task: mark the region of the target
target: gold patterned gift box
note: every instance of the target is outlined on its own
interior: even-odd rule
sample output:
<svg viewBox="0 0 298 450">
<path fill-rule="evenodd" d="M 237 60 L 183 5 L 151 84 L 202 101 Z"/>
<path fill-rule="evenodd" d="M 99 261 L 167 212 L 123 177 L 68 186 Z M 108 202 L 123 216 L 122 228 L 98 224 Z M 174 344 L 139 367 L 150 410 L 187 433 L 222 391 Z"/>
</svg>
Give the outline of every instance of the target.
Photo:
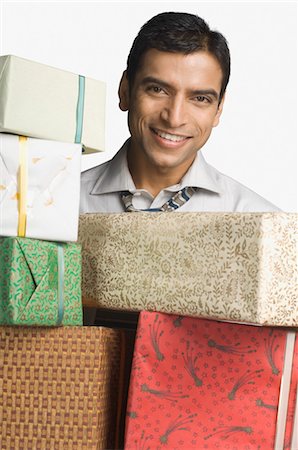
<svg viewBox="0 0 298 450">
<path fill-rule="evenodd" d="M 0 56 L 0 131 L 16 134 L 71 143 L 82 143 L 85 153 L 104 150 L 105 118 L 105 83 L 100 81 L 89 78 L 33 61 L 10 55 Z"/>
<path fill-rule="evenodd" d="M 117 405 L 119 392 L 121 337 L 120 331 L 101 327 L 66 327 L 60 328 L 0 327 L 0 450 L 48 449 L 63 450 L 104 450 L 114 448 L 117 431 Z"/>
<path fill-rule="evenodd" d="M 297 215 L 292 213 L 176 213 L 170 214 L 159 213 L 89 214 L 81 215 L 79 222 L 79 241 L 82 245 L 82 285 L 83 305 L 104 308 L 141 311 L 145 310 L 265 325 L 298 326 L 297 283 Z"/>
</svg>

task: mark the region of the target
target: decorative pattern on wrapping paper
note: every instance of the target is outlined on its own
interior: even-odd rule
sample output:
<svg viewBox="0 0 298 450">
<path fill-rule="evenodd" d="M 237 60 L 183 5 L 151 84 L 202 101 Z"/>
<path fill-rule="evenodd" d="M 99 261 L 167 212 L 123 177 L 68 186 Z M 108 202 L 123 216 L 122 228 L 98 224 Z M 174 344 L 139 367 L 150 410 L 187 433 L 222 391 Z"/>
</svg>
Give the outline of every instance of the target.
<svg viewBox="0 0 298 450">
<path fill-rule="evenodd" d="M 58 309 L 58 295 L 57 258 L 57 243 L 26 238 L 6 238 L 0 237 L 0 265 L 2 269 L 0 273 L 0 291 L 1 295 L 0 312 L 0 324 L 34 325 L 49 325 L 53 326 L 57 325 Z M 64 282 L 64 306 L 63 325 L 82 325 L 82 309 L 80 285 L 81 261 L 80 246 L 75 243 L 63 243 L 65 263 Z"/>
<path fill-rule="evenodd" d="M 251 427 L 236 426 L 232 426 L 230 427 L 219 427 L 218 429 L 214 429 L 214 432 L 209 435 L 205 436 L 204 439 L 206 440 L 216 435 L 216 434 L 220 434 L 222 439 L 228 439 L 232 433 L 236 433 L 241 432 L 245 433 L 250 434 L 254 431 Z"/>
<path fill-rule="evenodd" d="M 207 320 L 161 314 L 142 312 L 140 315 L 135 349 L 136 361 L 131 377 L 127 416 L 125 450 L 141 449 L 141 442 L 146 442 L 145 450 L 160 450 L 203 449 L 244 450 L 269 449 L 273 447 L 279 390 L 283 365 L 283 355 L 285 344 L 286 330 L 218 322 Z M 290 395 L 289 410 L 284 450 L 290 441 L 296 390 L 293 388 Z M 152 340 L 152 329 L 154 337 L 160 336 L 158 348 L 162 348 L 163 359 L 158 359 Z M 298 345 L 296 340 L 295 361 L 293 387 L 298 377 Z M 196 385 L 192 370 L 202 382 L 201 386 Z M 272 354 L 275 367 L 279 373 L 272 373 Z"/>
<path fill-rule="evenodd" d="M 228 394 L 228 398 L 231 400 L 234 400 L 237 392 L 239 389 L 246 385 L 255 385 L 255 378 L 261 378 L 261 374 L 265 370 L 261 369 L 253 372 L 248 371 L 237 380 L 232 389 Z"/>
<path fill-rule="evenodd" d="M 294 423 L 295 409 L 296 397 L 298 394 L 298 382 L 296 382 L 296 387 L 295 385 L 292 393 L 292 397 L 293 401 L 291 401 L 291 395 L 288 409 L 288 414 L 287 418 L 288 422 Z M 285 450 L 289 449 L 292 450 L 297 450 L 292 448 L 294 447 L 292 446 L 291 445 L 291 435 L 289 432 L 288 435 L 286 435 L 284 447 Z M 297 366 L 293 368 L 295 369 L 294 370 L 298 371 L 298 363 Z M 296 339 L 297 341 L 297 336 Z"/>
<path fill-rule="evenodd" d="M 256 405 L 260 407 L 269 408 L 267 409 L 277 410 L 277 405 L 273 405 L 265 403 L 261 398 L 260 398 L 256 400 Z"/>
<path fill-rule="evenodd" d="M 145 362 L 147 357 L 148 357 L 148 354 L 144 355 L 137 355 L 133 358 L 132 367 L 131 365 L 131 370 L 140 370 L 141 365 Z"/>
<path fill-rule="evenodd" d="M 166 313 L 257 323 L 298 326 L 297 295 L 297 268 L 296 260 L 297 230 L 295 214 L 269 213 L 176 213 L 171 215 L 139 213 L 134 215 L 126 214 L 88 214 L 80 216 L 79 240 L 82 244 L 83 255 L 82 290 L 84 296 L 99 306 L 118 309 L 162 311 Z M 165 275 L 161 269 L 166 255 L 171 264 L 169 270 Z M 183 278 L 180 266 L 184 267 Z M 159 283 L 154 282 L 158 277 Z"/>
<path fill-rule="evenodd" d="M 181 392 L 174 392 L 158 390 L 151 388 L 146 384 L 142 384 L 141 387 L 141 391 L 147 393 L 151 394 L 156 397 L 159 398 L 172 401 L 173 402 L 178 402 L 178 399 L 188 398 L 190 396 L 186 394 L 186 395 Z"/>
<path fill-rule="evenodd" d="M 279 375 L 280 371 L 276 366 L 275 362 L 274 361 L 274 356 L 280 346 L 277 344 L 275 344 L 276 340 L 276 336 L 273 334 L 273 330 L 271 330 L 267 339 L 265 339 L 265 343 L 266 353 L 268 360 L 269 363 L 272 368 L 272 373 L 275 375 Z"/>
<path fill-rule="evenodd" d="M 138 441 L 137 439 L 135 442 L 135 449 L 138 450 L 150 450 L 150 447 L 147 447 L 146 445 L 149 438 L 150 437 L 145 435 L 145 431 L 143 429 L 140 440 Z"/>
<path fill-rule="evenodd" d="M 173 321 L 173 325 L 176 327 L 180 327 L 183 319 L 185 317 L 181 316 L 179 316 L 174 320 Z"/>
<path fill-rule="evenodd" d="M 66 177 L 69 176 L 69 167 L 73 158 L 72 156 L 64 156 L 63 158 L 61 157 L 61 163 L 60 167 L 57 167 L 57 171 L 51 180 L 48 186 L 44 187 L 41 191 L 37 191 L 32 199 L 31 204 L 27 206 L 33 208 L 36 201 L 39 197 L 43 197 L 44 201 L 44 206 L 48 207 L 54 205 L 55 201 L 55 195 L 57 199 L 59 185 L 61 186 Z M 39 160 L 34 163 L 47 159 L 44 157 L 42 158 L 34 158 Z M 64 165 L 62 162 L 64 160 Z"/>
<path fill-rule="evenodd" d="M 160 441 L 163 445 L 168 443 L 168 439 L 170 435 L 171 434 L 176 431 L 189 431 L 189 430 L 185 425 L 189 424 L 194 422 L 194 418 L 198 415 L 196 413 L 190 415 L 185 418 L 183 418 L 181 414 L 169 424 L 164 434 L 160 436 Z"/>
<path fill-rule="evenodd" d="M 190 343 L 188 340 L 186 344 L 187 346 L 186 354 L 182 353 L 183 358 L 185 363 L 185 367 L 187 371 L 193 379 L 195 383 L 196 386 L 198 387 L 202 386 L 203 383 L 201 379 L 197 376 L 197 370 L 196 365 L 198 358 L 198 356 L 194 357 L 192 353 L 193 349 L 190 350 Z"/>
<path fill-rule="evenodd" d="M 164 355 L 161 353 L 159 345 L 160 338 L 162 337 L 164 331 L 160 331 L 160 322 L 158 322 L 158 314 L 157 314 L 154 321 L 153 325 L 149 324 L 150 333 L 152 345 L 154 349 L 156 356 L 159 361 L 161 361 L 164 359 Z"/>
<path fill-rule="evenodd" d="M 48 184 L 42 183 L 40 179 L 41 186 L 38 185 L 40 189 L 36 189 L 37 186 L 28 185 L 28 190 L 30 193 L 30 202 L 26 201 L 26 206 L 30 215 L 36 202 L 42 198 L 44 206 L 50 206 L 54 205 L 54 197 L 58 195 L 58 190 L 69 173 L 73 158 L 73 155 L 69 154 L 70 155 L 60 155 L 59 160 L 59 165 L 57 162 L 57 168 L 51 179 L 47 180 Z M 0 185 L 0 191 L 8 189 L 10 192 L 10 199 L 15 201 L 20 199 L 19 185 L 18 184 L 17 178 L 9 173 L 0 154 L 0 162 L 2 165 L 1 169 L 6 173 L 4 174 L 8 181 L 8 185 Z M 43 157 L 29 157 L 28 164 L 32 163 L 33 167 L 42 162 L 45 166 L 47 159 L 44 155 Z M 30 165 L 28 169 L 29 176 L 32 175 Z M 38 170 L 44 170 L 44 166 L 42 168 Z"/>
<path fill-rule="evenodd" d="M 210 347 L 214 347 L 217 349 L 226 353 L 242 355 L 244 355 L 244 353 L 251 353 L 256 352 L 256 350 L 251 348 L 251 346 L 245 347 L 247 348 L 243 347 L 240 346 L 240 342 L 238 342 L 233 346 L 228 346 L 219 344 L 213 340 L 211 338 L 208 342 L 208 346 Z"/>
</svg>

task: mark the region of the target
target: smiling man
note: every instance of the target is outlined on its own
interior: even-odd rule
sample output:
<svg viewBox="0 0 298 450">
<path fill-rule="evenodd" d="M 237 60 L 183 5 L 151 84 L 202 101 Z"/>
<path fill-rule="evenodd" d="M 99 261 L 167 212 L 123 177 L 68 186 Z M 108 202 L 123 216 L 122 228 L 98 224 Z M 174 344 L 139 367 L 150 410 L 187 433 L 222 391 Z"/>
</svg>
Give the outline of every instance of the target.
<svg viewBox="0 0 298 450">
<path fill-rule="evenodd" d="M 82 173 L 81 212 L 165 211 L 221 211 L 225 212 L 276 211 L 276 207 L 249 189 L 207 164 L 200 151 L 210 136 L 213 127 L 218 125 L 223 108 L 226 88 L 230 74 L 230 55 L 226 40 L 220 33 L 211 30 L 205 22 L 196 15 L 170 12 L 156 15 L 142 27 L 132 46 L 119 88 L 120 109 L 128 112 L 128 124 L 131 136 L 111 161 Z"/>
</svg>

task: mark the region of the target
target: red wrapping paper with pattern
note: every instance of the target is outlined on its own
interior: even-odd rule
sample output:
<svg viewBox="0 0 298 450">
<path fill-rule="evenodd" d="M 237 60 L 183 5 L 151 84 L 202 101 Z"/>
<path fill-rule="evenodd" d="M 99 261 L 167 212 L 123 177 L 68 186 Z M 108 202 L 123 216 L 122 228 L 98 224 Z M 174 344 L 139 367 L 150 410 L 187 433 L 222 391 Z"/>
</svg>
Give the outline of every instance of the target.
<svg viewBox="0 0 298 450">
<path fill-rule="evenodd" d="M 143 312 L 140 315 L 134 352 L 128 400 L 126 424 L 125 449 L 146 450 L 180 449 L 265 450 L 274 450 L 278 406 L 287 334 L 288 330 L 280 328 L 251 326 L 157 313 Z M 291 385 L 287 415 L 284 449 L 291 448 L 291 442 L 298 373 L 298 343 L 296 338 L 292 371 Z"/>
</svg>

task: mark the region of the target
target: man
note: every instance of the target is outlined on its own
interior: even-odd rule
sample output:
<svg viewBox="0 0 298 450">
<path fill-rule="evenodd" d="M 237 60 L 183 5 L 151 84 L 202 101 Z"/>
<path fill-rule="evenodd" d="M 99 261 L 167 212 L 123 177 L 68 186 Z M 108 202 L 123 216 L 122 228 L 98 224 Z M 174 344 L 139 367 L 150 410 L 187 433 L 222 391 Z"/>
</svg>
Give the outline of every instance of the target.
<svg viewBox="0 0 298 450">
<path fill-rule="evenodd" d="M 211 31 L 202 19 L 194 15 L 183 13 L 163 13 L 154 17 L 143 26 L 134 42 L 127 61 L 127 68 L 122 77 L 119 89 L 120 109 L 128 112 L 128 123 L 131 136 L 111 161 L 82 173 L 81 198 L 81 212 L 119 212 L 139 210 L 160 211 L 274 211 L 275 207 L 255 193 L 208 165 L 199 151 L 209 138 L 213 127 L 217 126 L 222 112 L 226 87 L 230 77 L 230 54 L 225 38 L 219 33 Z M 118 326 L 124 323 L 129 328 L 136 328 L 137 314 L 129 314 L 98 312 L 97 325 Z M 134 332 L 126 333 L 127 376 L 126 391 L 134 339 Z M 84 324 L 94 324 L 95 309 L 88 308 L 84 313 Z"/>
<path fill-rule="evenodd" d="M 159 14 L 147 22 L 141 29 L 132 46 L 127 62 L 127 68 L 122 77 L 119 89 L 120 109 L 128 112 L 128 124 L 131 136 L 111 161 L 82 173 L 81 200 L 81 212 L 118 212 L 139 210 L 158 211 L 226 211 L 230 212 L 269 211 L 278 210 L 275 206 L 234 180 L 222 174 L 207 163 L 199 151 L 209 138 L 213 127 L 218 125 L 223 108 L 226 89 L 230 74 L 230 55 L 226 40 L 220 33 L 211 31 L 206 23 L 196 15 L 172 12 Z"/>
<path fill-rule="evenodd" d="M 200 151 L 210 136 L 213 127 L 217 126 L 223 109 L 226 89 L 230 74 L 230 55 L 226 40 L 220 33 L 210 30 L 204 20 L 193 14 L 170 12 L 156 15 L 142 27 L 132 46 L 119 87 L 120 109 L 128 112 L 128 123 L 131 136 L 112 160 L 88 170 L 82 174 L 80 213 L 90 212 L 159 211 L 215 211 L 221 212 L 277 211 L 276 207 L 249 189 L 207 164 Z M 93 322 L 95 311 L 88 310 L 84 314 L 86 324 Z"/>
</svg>

